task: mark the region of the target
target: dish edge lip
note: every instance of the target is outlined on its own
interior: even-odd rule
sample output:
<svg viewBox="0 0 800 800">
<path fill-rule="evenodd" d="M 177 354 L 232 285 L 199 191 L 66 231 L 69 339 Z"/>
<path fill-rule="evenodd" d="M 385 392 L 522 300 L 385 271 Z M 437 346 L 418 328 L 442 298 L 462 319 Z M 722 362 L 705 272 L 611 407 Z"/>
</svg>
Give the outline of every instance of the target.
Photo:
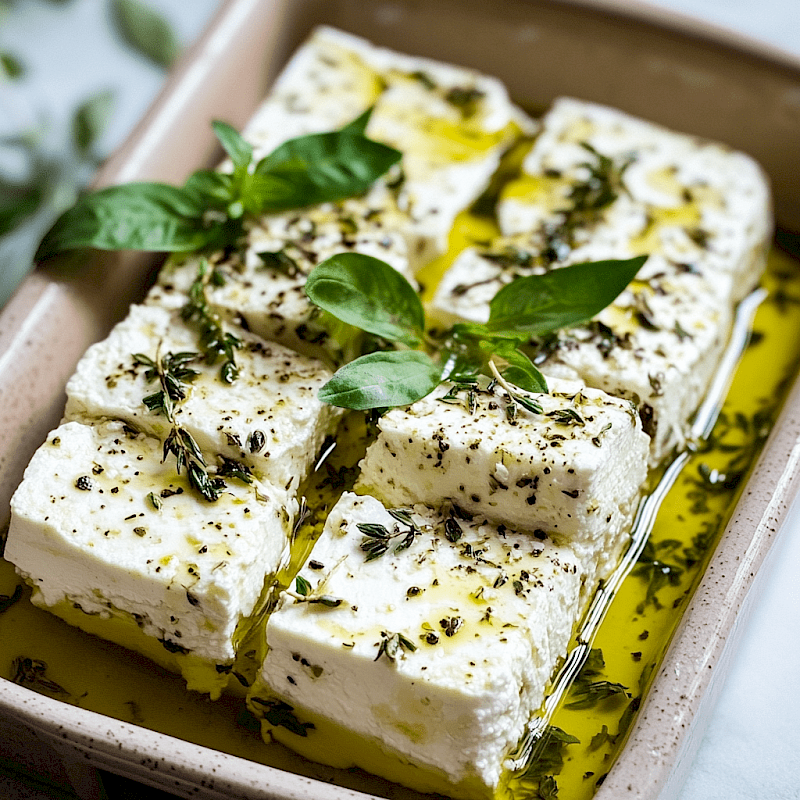
<svg viewBox="0 0 800 800">
<path fill-rule="evenodd" d="M 795 70 L 800 69 L 800 56 L 777 45 L 749 36 L 723 24 L 710 21 L 687 12 L 671 10 L 643 0 L 546 0 L 552 4 L 575 6 L 606 13 L 622 19 L 635 20 L 714 45 L 719 45 Z"/>
<path fill-rule="evenodd" d="M 685 612 L 626 744 L 595 797 L 601 800 L 622 796 L 652 800 L 662 797 L 702 703 L 735 636 L 740 613 L 752 597 L 751 588 L 759 567 L 772 547 L 800 481 L 800 420 L 790 412 L 800 407 L 800 380 L 796 381 L 702 579 Z M 208 766 L 215 760 L 231 768 L 230 780 L 215 776 L 214 781 L 245 798 L 316 798 L 317 781 L 113 719 L 120 733 L 118 744 L 108 744 L 110 717 L 38 694 L 0 677 L 0 708 L 63 748 L 72 734 L 69 749 L 111 758 L 127 751 L 149 770 L 170 751 L 183 758 L 182 769 L 203 783 L 209 797 L 226 797 L 208 782 Z M 132 179 L 131 171 L 146 171 L 158 138 L 153 132 L 174 118 L 209 65 L 207 52 L 219 46 L 225 35 L 263 4 L 262 0 L 225 0 L 204 34 L 181 59 L 154 104 L 117 153 L 110 158 L 94 179 L 95 188 Z M 552 4 L 582 8 L 637 21 L 756 57 L 778 67 L 800 70 L 800 58 L 715 24 L 632 0 L 547 0 Z M 23 283 L 31 297 L 41 297 L 47 290 L 40 276 L 32 275 Z M 727 548 L 742 545 L 732 578 L 724 575 Z M 325 783 L 330 798 L 373 796 Z M 675 734 L 659 740 L 665 729 L 653 720 L 671 714 L 676 721 L 666 730 Z M 122 742 L 135 734 L 144 745 L 123 750 Z M 269 775 L 269 787 L 258 786 Z M 662 685 L 669 677 L 676 679 L 667 686 Z M 697 658 L 688 657 L 700 647 Z"/>
</svg>

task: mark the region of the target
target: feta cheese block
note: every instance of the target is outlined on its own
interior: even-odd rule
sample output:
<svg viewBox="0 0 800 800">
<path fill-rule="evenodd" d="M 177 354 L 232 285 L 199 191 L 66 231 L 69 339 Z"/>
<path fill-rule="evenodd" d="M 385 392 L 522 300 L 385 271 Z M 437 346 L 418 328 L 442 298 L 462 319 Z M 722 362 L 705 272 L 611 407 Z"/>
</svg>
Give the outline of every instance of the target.
<svg viewBox="0 0 800 800">
<path fill-rule="evenodd" d="M 438 286 L 431 308 L 444 325 L 462 319 L 486 321 L 490 301 L 499 288 L 519 276 L 535 274 L 570 264 L 648 255 L 648 261 L 628 290 L 590 323 L 532 344 L 539 367 L 552 375 L 578 379 L 610 393 L 634 400 L 652 440 L 651 463 L 655 465 L 688 441 L 691 419 L 709 389 L 731 331 L 734 305 L 754 287 L 764 268 L 772 230 L 769 189 L 765 176 L 753 159 L 726 147 L 674 132 L 607 107 L 562 97 L 543 118 L 541 131 L 523 163 L 521 177 L 506 186 L 497 207 L 502 235 L 484 249 L 469 249 L 461 253 Z"/>
<path fill-rule="evenodd" d="M 217 274 L 224 275 L 224 283 L 207 287 L 209 305 L 223 318 L 243 325 L 262 338 L 279 343 L 310 357 L 325 359 L 328 364 L 338 365 L 355 356 L 361 339 L 357 330 L 321 313 L 307 298 L 304 288 L 308 275 L 318 263 L 343 252 L 357 252 L 383 260 L 413 282 L 405 238 L 398 230 L 397 215 L 372 206 L 361 197 L 335 205 L 328 204 L 291 214 L 267 215 L 248 223 L 246 245 L 243 250 L 218 255 L 212 261 Z M 184 305 L 198 271 L 198 258 L 173 258 L 162 269 L 146 300 L 147 304 L 178 308 Z"/>
<path fill-rule="evenodd" d="M 311 469 L 324 438 L 335 430 L 341 411 L 316 399 L 318 391 L 332 373 L 320 362 L 236 328 L 241 345 L 234 353 L 240 375 L 229 384 L 220 378 L 220 363 L 208 364 L 201 356 L 187 364 L 199 374 L 186 383 L 187 398 L 176 404 L 175 420 L 192 435 L 211 466 L 221 457 L 245 464 L 258 477 L 291 496 Z M 127 318 L 117 325 L 106 339 L 88 348 L 67 386 L 66 419 L 84 421 L 107 418 L 123 420 L 136 428 L 165 440 L 172 426 L 165 415 L 149 409 L 142 400 L 160 389 L 158 378 L 149 376 L 150 367 L 134 358 L 141 354 L 152 360 L 173 354 L 198 351 L 198 332 L 184 321 L 178 312 L 154 306 L 133 306 Z"/>
<path fill-rule="evenodd" d="M 539 136 L 523 163 L 521 180 L 509 185 L 497 208 L 502 234 L 529 236 L 539 252 L 553 250 L 551 257 L 572 263 L 601 258 L 625 258 L 649 252 L 657 260 L 690 265 L 708 278 L 711 288 L 737 302 L 753 288 L 763 270 L 772 232 L 771 200 L 767 177 L 753 159 L 726 146 L 675 132 L 608 107 L 569 98 L 559 98 L 544 118 Z"/>
<path fill-rule="evenodd" d="M 411 257 L 415 268 L 444 250 L 454 218 L 483 192 L 499 163 L 500 156 L 522 129 L 533 130 L 533 124 L 510 101 L 502 82 L 472 70 L 377 47 L 363 39 L 333 28 L 319 27 L 297 51 L 275 83 L 273 90 L 242 134 L 253 144 L 258 159 L 291 137 L 341 128 L 368 109 L 373 109 L 366 131 L 368 136 L 403 151 L 402 175 L 394 173 L 377 183 L 365 198 L 375 208 L 397 207 L 402 213 Z"/>
<path fill-rule="evenodd" d="M 356 486 L 357 492 L 374 495 L 389 505 L 401 506 L 420 503 L 439 508 L 453 504 L 478 518 L 526 532 L 542 531 L 559 542 L 570 542 L 595 583 L 613 569 L 627 538 L 645 478 L 649 440 L 631 403 L 571 381 L 551 380 L 549 394 L 524 393 L 542 408 L 538 415 L 513 403 L 501 387 L 459 391 L 455 385 L 445 383 L 427 397 L 407 407 L 392 409 L 380 417 L 378 439 L 367 449 Z M 509 405 L 517 413 L 509 419 Z"/>
<path fill-rule="evenodd" d="M 142 651 L 155 660 L 183 672 L 190 687 L 217 697 L 226 683 L 236 654 L 237 641 L 278 570 L 288 558 L 291 523 L 284 497 L 267 484 L 231 480 L 215 504 L 201 499 L 189 486 L 185 471 L 178 477 L 173 460 L 162 464 L 161 442 L 115 421 L 92 427 L 70 421 L 51 432 L 30 463 L 11 503 L 11 521 L 4 555 L 33 588 L 32 602 L 97 635 Z"/>
<path fill-rule="evenodd" d="M 550 376 L 580 380 L 607 393 L 632 400 L 638 408 L 646 431 L 651 437 L 650 464 L 657 465 L 675 449 L 684 447 L 690 436 L 691 420 L 709 389 L 730 336 L 734 311 L 729 293 L 718 293 L 719 285 L 729 285 L 729 278 L 723 275 L 716 286 L 691 266 L 651 258 L 614 302 L 586 324 L 558 331 L 544 340 L 531 342 L 527 349 L 540 368 Z M 507 249 L 508 260 L 470 250 L 463 251 L 444 277 L 434 301 L 439 317 L 448 325 L 461 318 L 483 323 L 488 319 L 490 298 L 520 272 Z M 584 253 L 594 252 L 589 244 L 584 249 Z M 597 261 L 606 255 L 597 250 Z"/>
<path fill-rule="evenodd" d="M 507 757 L 542 704 L 549 679 L 565 654 L 581 611 L 580 596 L 584 577 L 580 561 L 569 547 L 559 547 L 545 536 L 536 537 L 417 505 L 410 509 L 387 509 L 374 498 L 347 493 L 332 510 L 324 530 L 291 589 L 282 594 L 267 626 L 268 655 L 248 701 L 251 709 L 262 718 L 265 733 L 312 759 L 344 767 L 354 765 L 422 791 L 433 791 L 459 798 L 493 797 Z"/>
</svg>

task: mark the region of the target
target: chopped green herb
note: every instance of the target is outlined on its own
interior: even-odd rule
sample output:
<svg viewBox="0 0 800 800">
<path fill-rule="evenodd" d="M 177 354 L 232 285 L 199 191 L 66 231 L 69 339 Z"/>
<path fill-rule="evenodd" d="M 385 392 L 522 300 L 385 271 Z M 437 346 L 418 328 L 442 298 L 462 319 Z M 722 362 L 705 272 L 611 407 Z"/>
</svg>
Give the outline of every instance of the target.
<svg viewBox="0 0 800 800">
<path fill-rule="evenodd" d="M 257 697 L 253 697 L 251 702 L 255 703 L 261 707 L 265 718 L 271 725 L 276 726 L 284 727 L 291 732 L 299 736 L 304 737 L 308 737 L 308 731 L 315 729 L 313 723 L 304 722 L 300 722 L 294 712 L 294 708 L 283 701 L 277 700 L 264 700 Z"/>
<path fill-rule="evenodd" d="M 549 725 L 539 736 L 532 749 L 529 759 L 529 763 L 521 777 L 522 784 L 532 797 L 541 800 L 550 800 L 558 796 L 558 786 L 554 776 L 559 774 L 563 770 L 565 750 L 567 745 L 580 743 L 578 739 L 554 725 Z"/>
<path fill-rule="evenodd" d="M 0 595 L 0 615 L 6 611 L 22 598 L 22 584 L 17 584 L 12 595 Z"/>
<path fill-rule="evenodd" d="M 598 649 L 592 649 L 587 659 L 572 685 L 570 691 L 571 700 L 565 704 L 565 708 L 572 709 L 584 709 L 593 707 L 610 698 L 631 697 L 626 686 L 605 680 L 598 679 L 605 667 L 602 651 Z"/>
<path fill-rule="evenodd" d="M 266 251 L 257 254 L 263 263 L 264 267 L 272 269 L 289 277 L 293 278 L 303 273 L 297 261 L 286 253 L 286 247 L 281 250 L 272 252 Z"/>
<path fill-rule="evenodd" d="M 404 655 L 407 652 L 413 652 L 417 650 L 416 645 L 401 633 L 393 633 L 385 631 L 381 631 L 381 641 L 377 645 L 379 649 L 374 661 L 378 661 L 384 655 L 390 662 L 395 663 L 397 658 Z"/>
<path fill-rule="evenodd" d="M 27 686 L 35 690 L 43 690 L 52 694 L 69 695 L 68 691 L 58 684 L 47 677 L 46 672 L 48 667 L 45 661 L 22 656 L 15 659 L 12 664 L 12 681 L 20 685 Z"/>
</svg>

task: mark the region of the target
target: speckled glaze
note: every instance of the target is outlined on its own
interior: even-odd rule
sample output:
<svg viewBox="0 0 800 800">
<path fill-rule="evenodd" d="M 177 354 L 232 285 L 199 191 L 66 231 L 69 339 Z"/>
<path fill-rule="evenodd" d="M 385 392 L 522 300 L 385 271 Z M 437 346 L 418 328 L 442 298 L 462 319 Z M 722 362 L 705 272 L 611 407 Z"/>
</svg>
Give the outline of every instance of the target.
<svg viewBox="0 0 800 800">
<path fill-rule="evenodd" d="M 563 93 L 605 103 L 674 127 L 724 141 L 755 156 L 771 175 L 778 223 L 800 232 L 800 187 L 796 182 L 796 147 L 800 137 L 800 60 L 685 18 L 620 0 L 560 2 L 509 0 L 489 5 L 481 0 L 362 2 L 355 0 L 228 0 L 205 35 L 177 67 L 164 92 L 131 137 L 98 175 L 97 186 L 132 180 L 181 181 L 189 172 L 218 158 L 207 120 L 217 117 L 239 126 L 247 119 L 289 53 L 317 21 L 333 24 L 399 49 L 474 66 L 505 79 L 512 94 L 536 110 Z M 683 766 L 691 757 L 737 638 L 737 626 L 758 586 L 757 574 L 772 545 L 800 477 L 800 388 L 795 387 L 678 631 L 624 751 L 597 794 L 598 800 L 668 800 L 679 793 Z M 8 501 L 32 453 L 62 413 L 64 384 L 87 345 L 101 338 L 143 292 L 154 263 L 152 258 L 129 253 L 103 256 L 73 277 L 41 268 L 25 282 L 0 316 L 0 526 L 8 517 Z M 0 716 L 24 725 L 61 755 L 73 784 L 85 800 L 100 796 L 92 768 L 101 767 L 186 797 L 332 800 L 369 796 L 216 752 L 51 699 L 0 679 Z"/>
</svg>

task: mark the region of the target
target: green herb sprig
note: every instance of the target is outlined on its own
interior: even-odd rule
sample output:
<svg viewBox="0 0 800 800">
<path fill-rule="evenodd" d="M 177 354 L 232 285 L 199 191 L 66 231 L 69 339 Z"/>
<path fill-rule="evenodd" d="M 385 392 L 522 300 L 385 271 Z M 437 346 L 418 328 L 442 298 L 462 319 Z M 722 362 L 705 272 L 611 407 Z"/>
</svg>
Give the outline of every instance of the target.
<svg viewBox="0 0 800 800">
<path fill-rule="evenodd" d="M 392 542 L 396 539 L 401 539 L 392 550 L 396 553 L 408 549 L 421 533 L 408 511 L 400 509 L 393 509 L 388 512 L 401 524 L 408 526 L 406 530 L 398 529 L 391 531 L 379 523 L 357 523 L 357 527 L 364 537 L 360 545 L 361 550 L 365 552 L 367 562 L 375 560 L 383 556 L 389 549 Z"/>
<path fill-rule="evenodd" d="M 150 411 L 163 415 L 170 422 L 171 429 L 163 444 L 163 461 L 172 455 L 176 458 L 176 469 L 179 475 L 185 466 L 191 486 L 210 502 L 217 501 L 225 484 L 221 478 L 213 478 L 209 475 L 205 459 L 198 445 L 190 433 L 177 422 L 175 414 L 177 404 L 187 397 L 186 383 L 192 381 L 199 373 L 187 365 L 200 357 L 197 353 L 191 352 L 169 353 L 162 357 L 158 354 L 155 359 L 140 353 L 133 356 L 135 364 L 146 366 L 145 379 L 151 382 L 157 380 L 161 387 L 159 391 L 145 397 L 143 401 Z"/>
<path fill-rule="evenodd" d="M 47 676 L 48 665 L 43 660 L 21 656 L 13 660 L 12 669 L 12 681 L 23 686 L 28 686 L 36 690 L 43 690 L 51 694 L 68 695 L 68 691 Z"/>
<path fill-rule="evenodd" d="M 224 359 L 220 370 L 220 377 L 223 382 L 230 384 L 239 376 L 239 369 L 235 360 L 235 351 L 241 347 L 241 340 L 223 328 L 219 315 L 214 312 L 209 303 L 207 291 L 210 285 L 218 286 L 224 284 L 224 277 L 218 270 L 210 268 L 207 259 L 201 259 L 196 278 L 189 290 L 187 303 L 182 308 L 181 315 L 185 322 L 195 324 L 199 330 L 199 344 L 209 365 L 215 363 L 220 356 Z"/>
<path fill-rule="evenodd" d="M 593 707 L 610 698 L 630 698 L 627 686 L 600 678 L 606 666 L 601 649 L 596 648 L 591 650 L 587 659 L 573 683 L 570 690 L 570 699 L 564 707 L 570 709 L 585 709 Z"/>
<path fill-rule="evenodd" d="M 348 252 L 333 256 L 313 269 L 304 288 L 311 302 L 336 318 L 385 341 L 386 348 L 360 357 L 340 368 L 319 392 L 320 399 L 333 405 L 356 410 L 381 409 L 410 404 L 428 395 L 446 378 L 460 383 L 474 381 L 476 375 L 488 375 L 501 382 L 513 401 L 526 407 L 527 397 L 513 390 L 509 384 L 530 392 L 547 392 L 546 379 L 521 348 L 529 339 L 586 322 L 615 300 L 644 264 L 647 256 L 572 265 L 544 274 L 517 279 L 501 288 L 491 302 L 487 323 L 457 323 L 436 341 L 426 335 L 424 310 L 419 296 L 406 279 L 385 262 L 366 255 Z"/>
<path fill-rule="evenodd" d="M 598 220 L 602 212 L 607 208 L 625 191 L 624 174 L 634 159 L 633 155 L 617 161 L 600 153 L 588 142 L 579 143 L 587 152 L 590 159 L 580 165 L 587 172 L 586 177 L 573 183 L 567 197 L 571 204 L 558 212 L 561 216 L 560 222 L 545 228 L 545 243 L 539 261 L 547 266 L 565 257 L 575 244 L 575 235 L 579 229 L 592 224 Z"/>
<path fill-rule="evenodd" d="M 403 634 L 384 631 L 381 631 L 381 640 L 377 644 L 379 649 L 374 661 L 378 661 L 384 655 L 389 662 L 396 663 L 397 657 L 404 656 L 406 652 L 414 652 L 418 649 L 415 644 Z"/>
<path fill-rule="evenodd" d="M 326 579 L 314 590 L 308 580 L 298 574 L 295 579 L 295 587 L 294 591 L 289 590 L 287 593 L 294 598 L 296 602 L 306 602 L 310 604 L 318 604 L 328 608 L 335 608 L 341 606 L 344 602 L 341 598 L 337 598 L 323 593 L 324 585 L 328 583 Z"/>
<path fill-rule="evenodd" d="M 540 800 L 555 800 L 558 795 L 558 785 L 554 777 L 561 773 L 564 765 L 566 746 L 573 744 L 579 744 L 580 740 L 554 725 L 549 725 L 542 733 L 535 744 L 530 757 L 528 766 L 520 779 L 532 798 Z"/>
<path fill-rule="evenodd" d="M 371 109 L 340 130 L 303 136 L 288 141 L 254 164 L 253 148 L 228 124 L 217 120 L 213 124 L 214 133 L 233 164 L 231 173 L 200 169 L 192 174 L 182 188 L 155 182 L 132 183 L 108 187 L 84 196 L 55 222 L 40 244 L 35 257 L 38 262 L 68 250 L 87 247 L 109 250 L 129 249 L 158 252 L 187 252 L 224 247 L 242 236 L 244 216 L 296 209 L 324 202 L 334 202 L 362 193 L 401 159 L 400 151 L 369 139 L 364 135 Z"/>
<path fill-rule="evenodd" d="M 292 706 L 280 700 L 265 700 L 257 697 L 253 697 L 251 702 L 261 706 L 263 715 L 271 725 L 283 727 L 295 734 L 302 737 L 307 737 L 309 730 L 315 729 L 314 723 L 300 722 L 296 715 Z"/>
</svg>

